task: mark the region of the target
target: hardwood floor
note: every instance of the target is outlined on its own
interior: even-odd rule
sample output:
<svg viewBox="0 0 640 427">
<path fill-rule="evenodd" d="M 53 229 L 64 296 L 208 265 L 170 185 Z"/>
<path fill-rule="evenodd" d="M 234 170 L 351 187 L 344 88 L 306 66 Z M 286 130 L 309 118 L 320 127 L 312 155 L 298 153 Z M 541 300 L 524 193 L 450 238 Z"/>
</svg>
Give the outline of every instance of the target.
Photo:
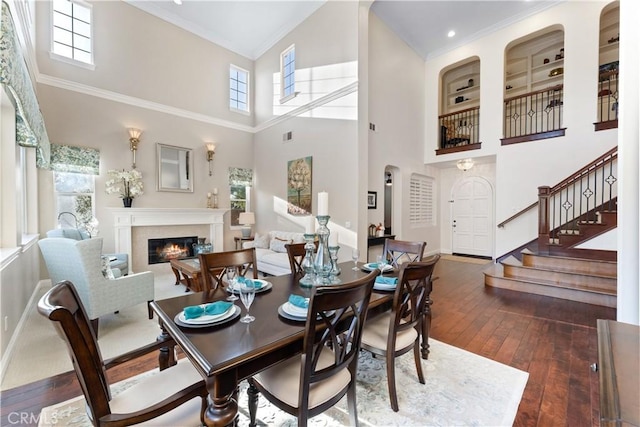
<svg viewBox="0 0 640 427">
<path fill-rule="evenodd" d="M 520 426 L 599 426 L 599 395 L 597 374 L 591 372 L 589 365 L 597 360 L 596 318 L 615 319 L 615 309 L 483 286 L 482 270 L 489 266 L 441 259 L 436 267 L 432 306 L 433 314 L 431 336 L 438 340 L 528 372 L 530 376 L 514 424 Z M 78 396 L 81 392 L 74 374 L 70 372 L 0 393 L 0 425 L 36 425 L 41 408 Z M 132 363 L 109 372 L 110 381 L 116 382 L 157 366 L 157 357 L 151 356 L 140 362 Z"/>
</svg>

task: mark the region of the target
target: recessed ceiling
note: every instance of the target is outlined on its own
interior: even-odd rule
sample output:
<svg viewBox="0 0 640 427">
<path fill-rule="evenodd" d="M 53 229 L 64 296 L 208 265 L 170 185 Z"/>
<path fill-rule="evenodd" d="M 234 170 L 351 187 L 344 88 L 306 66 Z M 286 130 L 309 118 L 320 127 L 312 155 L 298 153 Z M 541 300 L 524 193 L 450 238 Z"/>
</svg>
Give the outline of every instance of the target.
<svg viewBox="0 0 640 427">
<path fill-rule="evenodd" d="M 182 5 L 177 5 L 171 0 L 124 0 L 130 4 L 239 54 L 255 60 L 325 3 L 326 0 L 254 1 L 182 0 Z M 434 1 L 376 0 L 370 9 L 424 59 L 442 54 L 477 38 L 566 0 L 458 1 Z M 446 34 L 453 29 L 457 34 L 449 39 Z"/>
</svg>

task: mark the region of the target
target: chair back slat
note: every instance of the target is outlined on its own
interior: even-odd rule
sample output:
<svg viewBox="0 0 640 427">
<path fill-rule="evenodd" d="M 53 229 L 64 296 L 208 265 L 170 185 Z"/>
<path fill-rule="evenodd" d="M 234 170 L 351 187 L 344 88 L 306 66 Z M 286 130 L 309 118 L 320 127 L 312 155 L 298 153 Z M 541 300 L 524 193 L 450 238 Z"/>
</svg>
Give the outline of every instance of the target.
<svg viewBox="0 0 640 427">
<path fill-rule="evenodd" d="M 290 267 L 292 274 L 298 276 L 304 276 L 305 272 L 302 263 L 306 254 L 306 250 L 305 249 L 306 243 L 294 243 L 290 244 L 286 244 L 285 247 L 287 251 Z M 317 239 L 314 243 L 316 251 L 318 246 L 318 242 Z"/>
<path fill-rule="evenodd" d="M 240 250 L 199 254 L 201 272 L 204 279 L 204 289 L 214 291 L 219 287 L 224 287 L 224 283 L 223 279 L 228 269 L 232 269 L 235 276 L 245 276 L 251 269 L 254 279 L 258 279 L 255 248 L 249 248 Z"/>
<path fill-rule="evenodd" d="M 90 417 L 94 420 L 111 413 L 109 403 L 111 398 L 110 391 L 104 368 L 103 359 L 96 338 L 95 333 L 89 322 L 88 316 L 72 283 L 68 281 L 63 281 L 51 288 L 40 300 L 38 304 L 39 313 L 51 320 L 58 334 L 66 343 L 74 369 L 87 402 Z"/>
<path fill-rule="evenodd" d="M 299 407 L 301 412 L 313 416 L 314 411 L 322 411 L 342 398 L 347 391 L 348 387 L 325 404 L 321 405 L 310 414 L 308 406 L 309 388 L 318 382 L 329 378 L 345 368 L 349 370 L 351 377 L 355 380 L 362 330 L 367 313 L 371 294 L 375 278 L 381 272 L 376 269 L 363 278 L 337 286 L 323 286 L 314 288 L 309 304 L 302 358 L 302 370 L 300 378 Z M 328 348 L 332 348 L 334 356 L 333 363 L 326 366 L 318 366 L 320 356 Z M 326 314 L 335 311 L 333 315 Z"/>
<path fill-rule="evenodd" d="M 399 268 L 400 265 L 407 262 L 422 261 L 424 250 L 426 246 L 426 242 L 415 242 L 390 239 L 386 239 L 384 245 L 382 255 L 395 268 Z"/>
</svg>

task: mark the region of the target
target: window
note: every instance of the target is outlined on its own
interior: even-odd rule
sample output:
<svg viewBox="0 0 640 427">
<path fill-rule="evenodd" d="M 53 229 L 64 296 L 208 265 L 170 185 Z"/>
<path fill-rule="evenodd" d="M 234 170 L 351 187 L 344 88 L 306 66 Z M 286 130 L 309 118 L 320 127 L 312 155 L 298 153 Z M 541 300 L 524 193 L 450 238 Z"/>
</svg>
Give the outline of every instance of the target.
<svg viewBox="0 0 640 427">
<path fill-rule="evenodd" d="M 413 174 L 410 180 L 410 206 L 409 213 L 410 225 L 429 226 L 435 226 L 435 220 L 434 185 L 434 179 L 429 177 Z"/>
<path fill-rule="evenodd" d="M 252 169 L 230 167 L 229 170 L 230 206 L 230 226 L 239 226 L 239 213 L 251 210 L 250 201 L 251 189 L 253 177 L 253 173 Z"/>
<path fill-rule="evenodd" d="M 56 214 L 58 223 L 64 228 L 89 228 L 94 215 L 94 202 L 95 182 L 94 175 L 64 172 L 54 172 L 54 187 L 56 202 Z"/>
<path fill-rule="evenodd" d="M 287 101 L 295 96 L 295 46 L 293 45 L 281 53 L 281 102 Z"/>
<path fill-rule="evenodd" d="M 91 7 L 84 3 L 78 1 L 62 0 L 53 0 L 52 33 L 52 53 L 59 56 L 88 64 L 93 64 L 91 31 Z"/>
<path fill-rule="evenodd" d="M 230 109 L 242 112 L 249 112 L 248 95 L 249 97 L 249 80 L 248 82 L 249 72 L 233 65 L 230 65 Z"/>
</svg>

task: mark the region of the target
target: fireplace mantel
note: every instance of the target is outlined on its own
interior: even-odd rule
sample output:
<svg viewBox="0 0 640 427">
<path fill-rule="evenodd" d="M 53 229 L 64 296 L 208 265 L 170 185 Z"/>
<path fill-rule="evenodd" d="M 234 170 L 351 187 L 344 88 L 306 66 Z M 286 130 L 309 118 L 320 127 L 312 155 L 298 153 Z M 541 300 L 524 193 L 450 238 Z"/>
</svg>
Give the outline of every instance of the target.
<svg viewBox="0 0 640 427">
<path fill-rule="evenodd" d="M 132 227 L 153 226 L 192 225 L 209 225 L 209 241 L 213 243 L 214 251 L 218 252 L 223 250 L 224 240 L 224 226 L 223 217 L 227 209 L 187 208 L 112 208 L 114 223 L 115 253 L 128 253 L 131 260 L 132 252 Z"/>
</svg>

